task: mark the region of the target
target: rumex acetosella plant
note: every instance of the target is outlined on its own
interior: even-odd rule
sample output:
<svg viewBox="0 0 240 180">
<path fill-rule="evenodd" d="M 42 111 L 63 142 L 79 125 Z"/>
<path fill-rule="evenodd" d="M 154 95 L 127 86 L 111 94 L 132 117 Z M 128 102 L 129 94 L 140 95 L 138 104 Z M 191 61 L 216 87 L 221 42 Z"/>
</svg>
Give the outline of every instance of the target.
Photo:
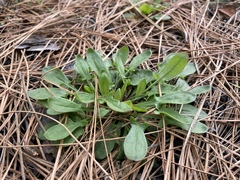
<svg viewBox="0 0 240 180">
<path fill-rule="evenodd" d="M 199 109 L 189 104 L 194 102 L 198 94 L 205 93 L 210 90 L 210 86 L 199 86 L 192 89 L 183 78 L 195 72 L 195 68 L 193 64 L 188 62 L 188 54 L 184 52 L 169 54 L 159 66 L 157 71 L 153 71 L 148 69 L 143 69 L 139 66 L 151 57 L 151 51 L 147 50 L 135 57 L 128 64 L 129 52 L 128 48 L 124 46 L 113 55 L 112 60 L 108 59 L 105 60 L 100 53 L 92 49 L 88 49 L 85 59 L 79 55 L 77 55 L 74 67 L 74 72 L 70 80 L 60 69 L 52 67 L 46 67 L 42 69 L 43 76 L 43 80 L 49 83 L 49 87 L 30 90 L 27 95 L 39 102 L 42 106 L 46 108 L 49 115 L 67 115 L 68 119 L 64 125 L 54 122 L 50 123 L 45 126 L 45 132 L 39 132 L 39 138 L 43 140 L 48 140 L 58 142 L 62 139 L 65 144 L 75 142 L 73 135 L 77 138 L 84 134 L 84 126 L 88 124 L 92 119 L 93 114 L 97 116 L 97 120 L 102 119 L 108 120 L 108 116 L 117 117 L 110 119 L 114 122 L 107 129 L 108 134 L 104 135 L 104 138 L 115 138 L 106 142 L 100 141 L 95 144 L 95 155 L 97 159 L 103 159 L 112 151 L 119 146 L 119 156 L 125 155 L 129 159 L 137 161 L 141 160 L 146 156 L 148 148 L 148 142 L 145 136 L 144 131 L 149 128 L 151 123 L 149 123 L 152 119 L 157 120 L 159 128 L 161 128 L 164 120 L 166 125 L 174 125 L 188 131 Z M 204 133 L 208 130 L 207 126 L 199 121 L 197 121 L 192 130 L 193 133 Z M 207 115 L 202 110 L 197 119 L 204 119 Z M 114 140 L 121 136 L 125 136 L 124 141 Z M 96 124 L 100 127 L 100 121 Z"/>
</svg>

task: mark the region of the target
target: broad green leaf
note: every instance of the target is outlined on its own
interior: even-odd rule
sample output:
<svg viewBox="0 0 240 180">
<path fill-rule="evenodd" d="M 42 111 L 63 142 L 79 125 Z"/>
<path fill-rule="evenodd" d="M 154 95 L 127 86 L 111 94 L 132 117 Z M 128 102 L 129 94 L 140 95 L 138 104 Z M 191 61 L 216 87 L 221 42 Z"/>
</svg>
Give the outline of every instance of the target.
<svg viewBox="0 0 240 180">
<path fill-rule="evenodd" d="M 43 79 L 48 82 L 53 83 L 59 85 L 67 85 L 71 83 L 71 82 L 61 70 L 57 68 L 49 67 L 44 67 L 42 71 L 43 75 Z"/>
<path fill-rule="evenodd" d="M 47 108 L 49 108 L 48 104 L 47 99 L 43 100 L 38 100 L 39 104 L 44 107 Z"/>
<path fill-rule="evenodd" d="M 189 89 L 190 87 L 186 81 L 180 78 L 179 78 L 176 83 L 176 88 L 175 89 L 179 91 L 182 90 L 180 91 L 185 91 Z"/>
<path fill-rule="evenodd" d="M 152 17 L 153 18 L 156 20 L 162 19 L 160 20 L 162 21 L 167 21 L 171 20 L 171 16 L 167 15 L 163 14 L 165 15 L 161 14 L 158 14 Z"/>
<path fill-rule="evenodd" d="M 120 76 L 120 77 L 124 79 L 125 77 L 125 69 L 121 59 L 118 57 L 117 59 L 116 57 L 115 64 L 116 68 Z"/>
<path fill-rule="evenodd" d="M 88 92 L 76 91 L 78 92 L 74 92 L 74 95 L 79 102 L 86 103 L 90 103 L 94 102 L 94 96 L 95 98 L 94 93 L 86 93 Z"/>
<path fill-rule="evenodd" d="M 83 80 L 90 80 L 91 78 L 89 70 L 89 67 L 87 63 L 81 56 L 81 55 L 78 54 L 76 57 L 75 63 L 74 66 L 74 70 L 82 76 Z"/>
<path fill-rule="evenodd" d="M 168 84 L 161 84 L 161 94 L 166 94 L 170 92 L 175 90 L 176 86 Z M 145 93 L 149 96 L 147 97 L 149 97 L 153 95 L 159 95 L 159 87 L 157 86 L 152 86 L 152 88 Z"/>
<path fill-rule="evenodd" d="M 164 96 L 158 97 L 155 98 L 158 104 L 187 104 L 192 102 L 195 101 L 196 95 L 193 94 L 189 92 L 183 91 L 175 91 L 162 95 Z"/>
<path fill-rule="evenodd" d="M 189 124 L 184 124 L 174 120 L 175 119 L 167 118 L 166 117 L 165 121 L 167 125 L 169 124 L 174 125 L 183 129 L 187 131 L 188 131 L 191 125 L 193 119 L 191 120 Z M 202 133 L 206 133 L 208 131 L 208 127 L 204 124 L 198 121 L 195 124 L 195 125 L 192 130 L 193 133 L 202 134 Z"/>
<path fill-rule="evenodd" d="M 168 84 L 162 84 L 161 86 L 161 90 L 162 94 L 166 94 L 170 92 L 175 90 L 176 86 Z M 154 87 L 159 88 L 157 86 Z"/>
<path fill-rule="evenodd" d="M 196 95 L 205 93 L 210 91 L 211 87 L 212 86 L 206 85 L 202 86 L 198 86 L 188 91 Z"/>
<path fill-rule="evenodd" d="M 51 116 L 58 115 L 62 114 L 62 112 L 58 112 L 51 109 L 47 109 L 47 111 L 46 111 L 48 115 L 53 115 Z"/>
<path fill-rule="evenodd" d="M 189 119 L 184 117 L 185 116 L 180 115 L 179 113 L 175 111 L 171 108 L 163 107 L 159 108 L 153 113 L 158 114 L 163 114 L 175 120 L 175 121 L 179 121 L 178 122 L 183 124 L 187 124 L 191 123 Z"/>
<path fill-rule="evenodd" d="M 152 54 L 153 53 L 149 50 L 147 50 L 145 51 L 133 58 L 133 59 L 130 63 L 128 67 L 130 70 L 134 70 L 144 62 L 150 58 Z"/>
<path fill-rule="evenodd" d="M 53 126 L 47 130 L 44 134 L 45 137 L 49 140 L 54 141 L 63 139 L 70 135 L 67 130 L 63 127 L 63 125 L 59 124 L 54 126 Z M 71 133 L 72 132 L 77 128 L 79 127 L 83 127 L 88 123 L 86 122 L 88 121 L 84 120 L 78 122 L 74 122 L 70 119 L 68 119 L 68 123 L 64 125 Z"/>
<path fill-rule="evenodd" d="M 114 95 L 114 99 L 115 99 L 120 101 L 122 97 L 121 90 L 122 89 L 118 88 Z"/>
<path fill-rule="evenodd" d="M 110 111 L 110 110 L 104 108 L 100 108 L 100 115 L 101 117 L 105 117 Z"/>
<path fill-rule="evenodd" d="M 182 72 L 186 65 L 188 60 L 188 54 L 184 52 L 182 53 L 176 53 L 171 55 L 167 63 L 161 68 L 160 69 L 157 75 L 158 76 L 158 80 L 164 81 L 168 81 L 179 75 Z"/>
<path fill-rule="evenodd" d="M 49 108 L 53 110 L 54 111 L 62 113 L 75 112 L 82 112 L 82 107 L 81 105 L 64 98 L 56 97 L 52 97 L 48 99 L 48 104 Z"/>
<path fill-rule="evenodd" d="M 113 55 L 113 60 L 114 62 L 118 62 L 119 60 L 123 63 L 120 64 L 124 65 L 126 62 L 128 58 L 129 54 L 129 50 L 127 46 L 124 46 L 118 50 L 115 55 L 114 57 Z"/>
<path fill-rule="evenodd" d="M 181 115 L 188 116 L 194 118 L 196 115 L 199 109 L 189 104 L 184 104 L 181 108 Z M 204 119 L 208 117 L 208 115 L 203 111 L 201 111 L 199 115 L 198 119 Z M 179 110 L 180 110 L 180 106 L 176 109 Z"/>
<path fill-rule="evenodd" d="M 153 72 L 150 70 L 140 69 L 142 70 L 139 70 L 135 71 L 131 78 L 131 85 L 135 85 L 134 86 L 139 84 L 142 79 L 145 79 L 146 81 L 146 83 L 148 83 L 154 80 Z"/>
<path fill-rule="evenodd" d="M 103 104 L 106 103 L 106 99 L 102 97 L 99 97 L 97 100 L 97 101 L 99 104 Z"/>
<path fill-rule="evenodd" d="M 132 111 L 131 107 L 129 106 L 127 102 L 121 102 L 118 100 L 112 98 L 108 98 L 107 97 L 106 102 L 109 108 L 117 112 L 123 112 L 121 113 L 128 112 Z"/>
<path fill-rule="evenodd" d="M 104 72 L 109 76 L 110 76 L 110 74 L 103 61 L 99 55 L 94 50 L 90 48 L 90 49 L 87 50 L 87 62 L 90 67 L 97 75 L 98 76 L 100 76 L 101 73 Z"/>
<path fill-rule="evenodd" d="M 187 64 L 183 70 L 179 75 L 179 77 L 185 77 L 191 74 L 195 73 L 196 69 L 194 63 L 191 62 L 187 63 Z"/>
<path fill-rule="evenodd" d="M 140 106 L 142 105 L 136 104 L 137 105 L 133 104 L 131 108 L 135 111 L 138 112 L 147 112 L 147 108 Z"/>
<path fill-rule="evenodd" d="M 112 83 L 109 76 L 104 72 L 100 74 L 99 79 L 99 83 L 98 81 L 99 85 L 99 89 L 102 96 L 107 96 L 109 95 L 109 91 Z"/>
<path fill-rule="evenodd" d="M 154 108 L 157 102 L 155 99 L 148 99 L 150 100 L 141 101 L 140 103 L 134 104 L 135 108 L 139 107 L 140 108 L 146 108 L 144 109 L 150 108 Z"/>
<path fill-rule="evenodd" d="M 45 130 L 47 130 L 53 126 L 57 125 L 59 123 L 57 123 L 53 121 L 49 123 L 44 126 Z M 44 137 L 44 132 L 41 128 L 40 131 L 38 133 L 38 138 L 41 140 L 47 140 L 45 136 Z"/>
<path fill-rule="evenodd" d="M 79 127 L 75 129 L 72 133 L 77 140 L 81 135 L 85 134 L 84 133 L 84 129 L 81 127 Z M 68 136 L 65 138 L 64 137 L 64 142 L 62 143 L 67 144 L 74 143 L 75 141 L 75 139 L 71 136 L 70 135 Z"/>
<path fill-rule="evenodd" d="M 105 142 L 106 144 L 107 149 L 106 151 L 104 143 L 103 141 L 96 142 L 95 147 L 95 155 L 96 159 L 100 160 L 104 160 L 102 159 L 106 158 L 107 154 L 109 154 L 113 149 L 115 145 L 115 140 L 110 140 L 112 141 L 107 141 Z"/>
<path fill-rule="evenodd" d="M 42 100 L 47 99 L 54 96 L 57 97 L 65 97 L 69 94 L 67 92 L 59 88 L 47 88 L 49 89 L 43 88 L 39 88 L 37 89 L 36 89 L 28 91 L 28 96 L 34 99 L 38 100 Z"/>
<path fill-rule="evenodd" d="M 175 53 L 171 53 L 167 55 L 164 60 L 159 66 L 159 68 L 162 68 L 163 67 L 174 57 Z"/>
<path fill-rule="evenodd" d="M 140 124 L 137 122 L 133 123 L 135 124 L 131 124 L 131 128 L 129 132 L 124 141 L 124 151 L 127 158 L 134 161 L 141 161 L 146 156 L 148 148 L 147 141 L 144 132 L 144 127 Z"/>
<path fill-rule="evenodd" d="M 148 15 L 154 11 L 154 10 L 150 4 L 145 3 L 143 4 L 139 7 L 139 8 L 143 14 Z"/>
<path fill-rule="evenodd" d="M 146 80 L 144 79 L 143 78 L 137 86 L 136 92 L 136 96 L 141 95 L 144 91 L 146 87 Z"/>
</svg>

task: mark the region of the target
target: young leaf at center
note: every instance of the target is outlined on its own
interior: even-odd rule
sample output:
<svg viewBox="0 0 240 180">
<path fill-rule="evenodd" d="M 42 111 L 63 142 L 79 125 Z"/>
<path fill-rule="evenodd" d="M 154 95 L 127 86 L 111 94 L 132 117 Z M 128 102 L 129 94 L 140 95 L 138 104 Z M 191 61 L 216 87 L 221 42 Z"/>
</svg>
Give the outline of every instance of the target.
<svg viewBox="0 0 240 180">
<path fill-rule="evenodd" d="M 99 79 L 99 89 L 101 94 L 106 97 L 107 96 L 108 96 L 111 84 L 112 84 L 110 77 L 104 72 L 100 74 Z"/>
</svg>

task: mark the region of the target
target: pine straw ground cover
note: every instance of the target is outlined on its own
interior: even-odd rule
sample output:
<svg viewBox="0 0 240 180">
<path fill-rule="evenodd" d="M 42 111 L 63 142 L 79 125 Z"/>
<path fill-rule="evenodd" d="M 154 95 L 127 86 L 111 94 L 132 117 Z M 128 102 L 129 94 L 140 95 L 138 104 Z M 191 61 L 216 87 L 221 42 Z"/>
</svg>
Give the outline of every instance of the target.
<svg viewBox="0 0 240 180">
<path fill-rule="evenodd" d="M 106 1 L 96 0 L 91 1 L 81 0 L 74 0 L 58 1 L 50 0 L 36 1 L 26 0 L 4 4 L 0 10 L 0 54 L 0 148 L 0 179 L 143 179 L 231 179 L 238 179 L 240 175 L 240 139 L 239 135 L 240 105 L 239 89 L 240 81 L 239 75 L 240 69 L 240 37 L 239 18 L 237 12 L 230 17 L 221 14 L 219 9 L 225 5 L 207 1 L 181 1 L 175 2 L 165 1 L 171 5 L 158 13 L 170 15 L 172 19 L 166 22 L 152 20 L 145 15 L 130 19 L 126 18 L 125 13 L 135 13 L 137 8 L 127 0 Z M 151 58 L 147 64 L 143 64 L 143 68 L 155 69 L 167 54 L 174 52 L 188 52 L 191 61 L 195 63 L 198 71 L 192 76 L 188 77 L 187 81 L 193 86 L 211 84 L 212 90 L 208 93 L 198 97 L 194 105 L 208 113 L 208 117 L 202 121 L 210 128 L 206 134 L 200 135 L 192 134 L 175 127 L 165 127 L 147 135 L 148 140 L 151 145 L 146 158 L 144 162 L 116 161 L 116 150 L 103 161 L 95 161 L 93 150 L 95 143 L 111 122 L 111 117 L 105 122 L 101 128 L 95 126 L 94 121 L 86 126 L 84 135 L 79 139 L 79 143 L 74 143 L 68 147 L 58 146 L 46 141 L 40 141 L 37 136 L 39 125 L 47 116 L 37 103 L 26 96 L 28 90 L 45 86 L 41 79 L 41 71 L 43 67 L 50 65 L 63 69 L 66 74 L 71 74 L 71 67 L 77 54 L 85 55 L 87 48 L 96 49 L 108 56 L 124 45 L 128 46 L 132 57 L 146 49 L 151 49 L 153 53 Z M 17 51 L 14 47 L 29 38 L 31 35 L 42 36 L 49 40 L 53 40 L 60 49 L 55 51 L 30 52 L 23 49 Z M 238 2 L 232 2 L 233 7 L 239 6 Z M 33 44 L 41 40 L 39 38 L 34 40 Z"/>
</svg>

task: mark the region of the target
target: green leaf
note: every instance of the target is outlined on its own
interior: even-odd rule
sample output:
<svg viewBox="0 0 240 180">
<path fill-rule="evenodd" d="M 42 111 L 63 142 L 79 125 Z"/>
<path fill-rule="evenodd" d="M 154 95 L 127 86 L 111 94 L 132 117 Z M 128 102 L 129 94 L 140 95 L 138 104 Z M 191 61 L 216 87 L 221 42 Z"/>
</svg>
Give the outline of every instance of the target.
<svg viewBox="0 0 240 180">
<path fill-rule="evenodd" d="M 198 86 L 188 91 L 196 95 L 205 93 L 210 91 L 211 90 L 211 86 L 207 85 L 203 85 L 205 86 Z"/>
<path fill-rule="evenodd" d="M 79 127 L 75 129 L 72 133 L 77 140 L 81 135 L 85 134 L 84 133 L 84 129 L 81 127 Z M 64 142 L 62 143 L 67 144 L 74 143 L 75 141 L 75 139 L 71 136 L 70 135 L 68 136 L 65 138 L 64 137 Z"/>
<path fill-rule="evenodd" d="M 47 101 L 49 100 L 45 99 L 43 100 L 38 100 L 39 104 L 44 107 L 47 108 L 49 108 Z"/>
<path fill-rule="evenodd" d="M 82 76 L 83 80 L 90 80 L 91 78 L 89 70 L 89 67 L 87 63 L 81 56 L 81 55 L 78 54 L 76 57 L 75 63 L 74 66 L 74 70 Z"/>
<path fill-rule="evenodd" d="M 122 64 L 124 65 L 126 62 L 128 58 L 129 54 L 129 50 L 127 46 L 124 46 L 118 50 L 115 55 L 114 57 L 113 55 L 113 61 L 116 62 L 116 63 L 121 61 L 121 65 Z"/>
<path fill-rule="evenodd" d="M 104 108 L 100 108 L 100 115 L 101 117 L 105 117 L 110 111 L 110 110 Z"/>
<path fill-rule="evenodd" d="M 189 89 L 190 87 L 186 81 L 180 78 L 177 80 L 176 87 L 177 85 L 176 90 L 181 91 L 179 90 L 184 91 L 185 91 Z"/>
<path fill-rule="evenodd" d="M 146 83 L 148 83 L 154 80 L 153 72 L 150 70 L 144 69 L 139 70 L 135 71 L 131 78 L 131 85 L 135 85 L 134 86 L 139 84 L 142 79 L 145 79 L 146 81 Z"/>
<path fill-rule="evenodd" d="M 194 63 L 191 62 L 187 63 L 187 64 L 183 70 L 179 75 L 181 77 L 185 77 L 191 74 L 195 73 L 196 69 Z"/>
<path fill-rule="evenodd" d="M 84 85 L 83 88 L 85 92 L 90 93 L 94 92 L 94 90 L 92 89 L 90 89 L 92 88 L 86 85 Z"/>
<path fill-rule="evenodd" d="M 168 84 L 163 84 L 165 83 L 161 84 L 161 92 L 162 94 L 166 94 L 170 92 L 175 90 L 176 88 L 176 86 Z M 152 88 L 146 92 L 147 96 L 149 97 L 154 95 L 158 96 L 157 95 L 159 96 L 159 87 L 157 86 L 152 86 Z"/>
<path fill-rule="evenodd" d="M 183 129 L 184 130 L 188 131 L 191 125 L 191 123 L 193 119 L 191 120 L 189 124 L 184 124 L 174 120 L 170 118 L 166 118 L 165 121 L 167 125 L 169 124 L 174 125 Z M 208 127 L 204 124 L 198 121 L 197 121 L 194 126 L 192 130 L 193 134 L 194 133 L 200 134 L 205 133 L 208 131 Z"/>
<path fill-rule="evenodd" d="M 104 72 L 100 74 L 99 79 L 99 88 L 101 95 L 106 96 L 107 96 L 109 95 L 109 91 L 112 83 L 108 75 Z"/>
<path fill-rule="evenodd" d="M 175 91 L 162 95 L 164 96 L 158 97 L 155 98 L 158 104 L 187 104 L 192 102 L 195 101 L 196 95 L 193 94 L 189 92 L 183 91 Z"/>
<path fill-rule="evenodd" d="M 90 93 L 79 91 L 75 92 L 74 91 L 74 95 L 79 102 L 86 103 L 90 103 L 94 102 L 95 97 L 94 93 Z"/>
<path fill-rule="evenodd" d="M 120 58 L 116 58 L 115 62 L 116 60 L 115 65 L 117 70 L 121 78 L 125 78 L 125 69 L 121 59 Z"/>
<path fill-rule="evenodd" d="M 138 112 L 147 112 L 147 108 L 140 106 L 142 105 L 137 104 L 133 104 L 131 108 L 135 111 Z"/>
<path fill-rule="evenodd" d="M 107 69 L 112 68 L 113 67 L 113 63 L 111 59 L 104 59 L 104 61 L 103 61 Z"/>
<path fill-rule="evenodd" d="M 134 70 L 144 62 L 150 58 L 152 54 L 153 53 L 149 50 L 147 50 L 142 53 L 133 58 L 133 59 L 129 65 L 128 67 L 130 70 Z"/>
<path fill-rule="evenodd" d="M 179 122 L 180 123 L 184 124 L 188 124 L 191 123 L 189 119 L 184 117 L 185 116 L 180 115 L 179 113 L 175 111 L 171 108 L 161 107 L 162 108 L 157 108 L 159 109 L 154 112 L 156 114 L 163 114 Z"/>
<path fill-rule="evenodd" d="M 141 103 L 134 104 L 134 107 L 136 108 L 140 107 L 138 108 L 146 108 L 144 109 L 149 108 L 154 108 L 157 102 L 155 99 L 149 99 L 147 100 L 139 102 Z"/>
<path fill-rule="evenodd" d="M 114 95 L 114 99 L 115 99 L 120 101 L 122 97 L 121 90 L 122 89 L 118 88 Z"/>
<path fill-rule="evenodd" d="M 107 153 L 105 147 L 105 146 L 103 141 L 100 141 L 95 144 L 95 155 L 96 159 L 101 160 L 105 158 L 106 158 L 107 154 L 109 154 L 113 149 L 115 145 L 115 141 L 113 140 L 109 141 L 106 141 Z"/>
<path fill-rule="evenodd" d="M 137 86 L 136 92 L 136 96 L 141 95 L 144 91 L 146 87 L 146 80 L 144 79 L 143 78 Z"/>
<path fill-rule="evenodd" d="M 53 126 L 57 125 L 59 123 L 57 123 L 53 121 L 49 123 L 44 126 L 45 130 L 47 130 Z M 41 128 L 40 131 L 38 133 L 38 138 L 41 140 L 47 140 L 45 136 L 44 137 L 44 132 Z"/>
<path fill-rule="evenodd" d="M 43 79 L 48 82 L 56 84 L 60 86 L 61 85 L 66 85 L 71 83 L 71 82 L 61 70 L 57 68 L 49 67 L 44 67 L 42 71 L 43 75 Z"/>
<path fill-rule="evenodd" d="M 48 115 L 53 115 L 51 116 L 62 114 L 62 112 L 58 112 L 51 109 L 47 109 L 47 111 L 46 111 Z"/>
<path fill-rule="evenodd" d="M 167 63 L 163 65 L 162 69 L 161 67 L 157 75 L 158 76 L 158 80 L 164 81 L 168 81 L 172 79 L 181 73 L 185 67 L 187 63 L 188 59 L 188 54 L 184 52 L 183 53 L 179 53 L 171 54 L 172 55 L 167 58 L 169 58 Z"/>
<path fill-rule="evenodd" d="M 185 104 L 181 107 L 180 106 L 176 109 L 179 110 L 180 110 L 180 107 L 181 109 L 181 115 L 188 116 L 194 118 L 198 112 L 199 109 L 189 104 Z M 204 119 L 208 117 L 208 115 L 203 111 L 201 111 L 199 115 L 198 119 Z"/>
<path fill-rule="evenodd" d="M 120 100 L 122 100 L 123 97 L 126 91 L 126 90 L 130 83 L 130 81 L 128 78 L 124 83 L 121 89 L 121 96 Z"/>
<path fill-rule="evenodd" d="M 69 94 L 67 92 L 59 88 L 47 88 L 49 89 L 43 88 L 39 88 L 37 89 L 36 89 L 28 91 L 28 96 L 34 99 L 38 100 L 42 100 L 47 99 L 54 96 L 57 97 L 65 97 Z"/>
<path fill-rule="evenodd" d="M 131 128 L 129 132 L 124 141 L 124 151 L 127 158 L 134 161 L 141 161 L 146 156 L 148 148 L 147 141 L 144 132 L 144 127 L 140 124 L 137 122 L 133 123 L 135 124 L 131 124 Z"/>
<path fill-rule="evenodd" d="M 173 90 L 177 87 L 176 86 L 168 84 L 162 84 L 161 89 L 162 94 L 166 94 L 172 91 L 175 91 Z M 159 89 L 157 88 L 159 87 L 155 86 L 156 89 Z"/>
<path fill-rule="evenodd" d="M 64 98 L 56 97 L 52 97 L 48 99 L 48 105 L 51 110 L 62 113 L 75 112 L 82 112 L 82 107 L 81 105 Z"/>
<path fill-rule="evenodd" d="M 156 20 L 162 19 L 160 20 L 162 21 L 167 21 L 171 20 L 171 16 L 167 15 L 163 14 L 165 15 L 161 14 L 158 14 L 152 17 L 153 18 Z"/>
<path fill-rule="evenodd" d="M 47 130 L 44 134 L 45 137 L 49 140 L 53 141 L 60 140 L 65 138 L 70 135 L 69 134 L 67 130 L 63 127 L 63 125 L 60 124 L 53 126 Z M 71 133 L 72 132 L 77 128 L 79 127 L 83 127 L 88 123 L 86 122 L 88 121 L 84 120 L 78 122 L 74 122 L 70 119 L 68 119 L 68 123 L 64 125 Z"/>
<path fill-rule="evenodd" d="M 121 102 L 118 100 L 112 98 L 108 98 L 107 97 L 106 102 L 109 108 L 117 112 L 121 112 L 123 113 L 132 111 L 131 107 L 129 106 L 127 102 Z"/>
<path fill-rule="evenodd" d="M 89 48 L 87 52 L 87 62 L 92 70 L 96 73 L 98 77 L 100 76 L 102 72 L 105 72 L 110 78 L 110 74 L 103 61 L 101 58 L 93 49 Z"/>
<path fill-rule="evenodd" d="M 139 8 L 143 14 L 147 15 L 154 11 L 154 10 L 150 4 L 145 3 L 143 4 L 139 7 Z"/>
</svg>

